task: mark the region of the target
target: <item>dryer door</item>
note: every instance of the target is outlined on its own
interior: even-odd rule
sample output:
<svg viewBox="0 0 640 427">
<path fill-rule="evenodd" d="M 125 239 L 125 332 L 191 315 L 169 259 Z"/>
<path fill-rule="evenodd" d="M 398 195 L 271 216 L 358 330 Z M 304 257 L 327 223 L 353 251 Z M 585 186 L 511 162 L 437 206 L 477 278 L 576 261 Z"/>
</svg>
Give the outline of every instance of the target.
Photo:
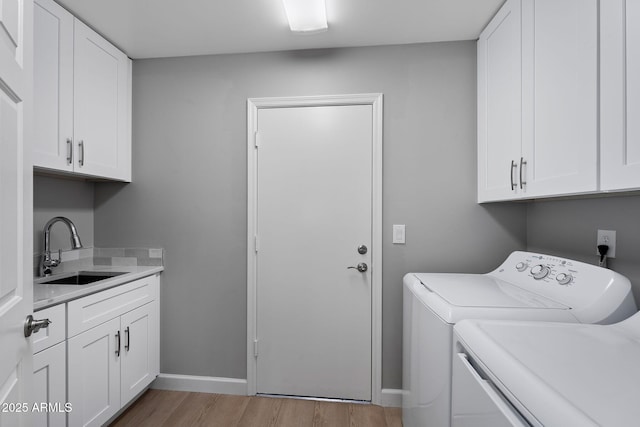
<svg viewBox="0 0 640 427">
<path fill-rule="evenodd" d="M 526 427 L 530 426 L 498 390 L 478 372 L 471 363 L 467 355 L 463 353 L 454 353 L 453 360 L 452 407 L 452 427 Z"/>
</svg>

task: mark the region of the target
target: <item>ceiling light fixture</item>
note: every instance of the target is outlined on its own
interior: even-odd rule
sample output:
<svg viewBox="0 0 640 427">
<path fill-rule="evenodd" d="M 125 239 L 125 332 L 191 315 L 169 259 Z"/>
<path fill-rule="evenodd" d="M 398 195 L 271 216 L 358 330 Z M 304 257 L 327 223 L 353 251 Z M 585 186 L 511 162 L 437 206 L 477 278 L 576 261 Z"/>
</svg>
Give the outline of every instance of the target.
<svg viewBox="0 0 640 427">
<path fill-rule="evenodd" d="M 290 28 L 292 32 L 305 33 L 314 33 L 326 31 L 328 28 L 326 13 L 326 7 L 325 0 L 282 0 L 289 23 Z"/>
</svg>

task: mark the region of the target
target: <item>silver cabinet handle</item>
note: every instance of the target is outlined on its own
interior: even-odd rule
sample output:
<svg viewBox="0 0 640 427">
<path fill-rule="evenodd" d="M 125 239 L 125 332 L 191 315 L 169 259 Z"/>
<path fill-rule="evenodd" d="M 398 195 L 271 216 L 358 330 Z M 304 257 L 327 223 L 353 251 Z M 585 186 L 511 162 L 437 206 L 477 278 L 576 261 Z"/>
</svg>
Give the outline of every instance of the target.
<svg viewBox="0 0 640 427">
<path fill-rule="evenodd" d="M 32 315 L 27 315 L 24 326 L 24 337 L 31 337 L 32 333 L 36 333 L 42 328 L 48 328 L 52 322 L 48 319 L 35 320 Z"/>
<path fill-rule="evenodd" d="M 360 263 L 356 266 L 351 266 L 346 268 L 349 269 L 356 269 L 360 272 L 362 273 L 367 271 L 368 269 L 368 267 L 366 263 Z"/>
<path fill-rule="evenodd" d="M 120 332 L 119 329 L 116 333 L 116 348 L 115 353 L 118 358 L 120 355 L 121 341 Z"/>
<path fill-rule="evenodd" d="M 516 189 L 517 185 L 514 181 L 514 168 L 517 168 L 517 164 L 512 159 L 511 164 L 510 171 L 510 175 L 511 189 L 512 191 Z"/>
<path fill-rule="evenodd" d="M 72 164 L 73 154 L 73 152 L 72 139 L 68 138 L 66 141 L 67 145 L 67 164 L 70 165 Z"/>
<path fill-rule="evenodd" d="M 80 167 L 84 166 L 84 159 L 85 153 L 84 144 L 83 140 L 80 140 L 78 146 L 79 146 L 80 154 L 78 161 Z"/>
<path fill-rule="evenodd" d="M 130 329 L 128 325 L 125 329 L 125 345 L 124 347 L 127 352 L 130 350 Z"/>
<path fill-rule="evenodd" d="M 520 169 L 519 173 L 520 185 L 520 189 L 523 189 L 523 186 L 527 184 L 525 180 L 524 182 L 523 176 L 523 172 L 524 168 L 525 165 L 526 167 L 527 163 L 521 156 L 520 163 Z"/>
</svg>

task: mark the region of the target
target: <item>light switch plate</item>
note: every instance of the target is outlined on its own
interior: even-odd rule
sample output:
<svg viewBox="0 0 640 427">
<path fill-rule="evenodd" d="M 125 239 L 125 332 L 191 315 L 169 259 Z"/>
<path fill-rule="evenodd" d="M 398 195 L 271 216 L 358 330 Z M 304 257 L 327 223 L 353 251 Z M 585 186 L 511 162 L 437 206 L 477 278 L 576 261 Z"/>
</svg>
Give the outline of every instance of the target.
<svg viewBox="0 0 640 427">
<path fill-rule="evenodd" d="M 404 224 L 402 225 L 393 225 L 393 244 L 405 244 L 405 226 Z"/>
</svg>

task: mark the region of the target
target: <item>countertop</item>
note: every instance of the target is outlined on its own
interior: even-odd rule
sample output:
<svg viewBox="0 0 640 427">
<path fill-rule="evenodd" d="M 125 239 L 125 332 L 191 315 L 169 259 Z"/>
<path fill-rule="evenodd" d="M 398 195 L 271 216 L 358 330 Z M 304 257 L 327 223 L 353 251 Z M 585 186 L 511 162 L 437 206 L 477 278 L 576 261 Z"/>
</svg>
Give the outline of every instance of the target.
<svg viewBox="0 0 640 427">
<path fill-rule="evenodd" d="M 73 300 L 145 277 L 158 273 L 165 269 L 161 266 L 94 266 L 85 268 L 81 271 L 104 272 L 126 272 L 124 274 L 96 282 L 84 285 L 48 285 L 42 284 L 39 282 L 62 278 L 74 274 L 70 272 L 57 274 L 44 278 L 34 278 L 34 311 L 36 311 Z"/>
</svg>

